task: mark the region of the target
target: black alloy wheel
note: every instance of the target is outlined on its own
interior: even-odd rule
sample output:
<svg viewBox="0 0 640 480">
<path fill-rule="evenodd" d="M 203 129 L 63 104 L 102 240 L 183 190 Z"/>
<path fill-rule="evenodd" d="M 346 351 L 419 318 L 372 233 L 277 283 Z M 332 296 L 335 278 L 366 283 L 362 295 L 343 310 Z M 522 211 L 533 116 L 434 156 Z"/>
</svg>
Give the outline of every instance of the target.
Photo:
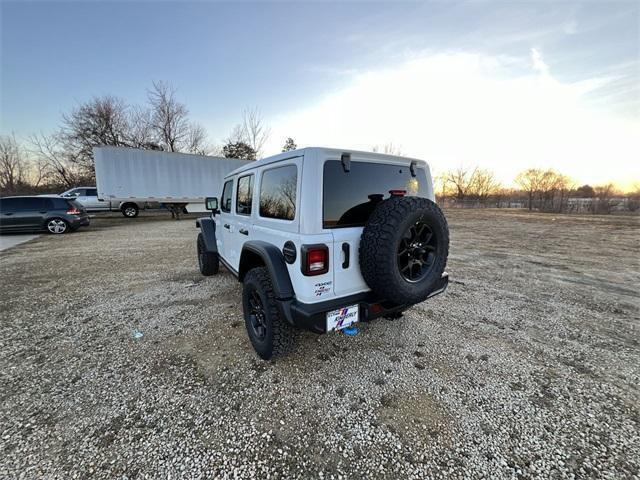
<svg viewBox="0 0 640 480">
<path fill-rule="evenodd" d="M 248 304 L 249 302 L 249 314 L 250 324 L 257 340 L 264 341 L 267 335 L 267 326 L 265 310 L 260 296 L 256 290 L 252 289 L 249 293 Z"/>
<path fill-rule="evenodd" d="M 284 317 L 281 312 L 280 301 L 276 297 L 270 275 L 266 267 L 256 267 L 247 272 L 243 280 L 242 304 L 246 329 L 251 343 L 257 354 L 263 359 L 268 360 L 275 356 L 287 354 L 294 349 L 296 333 L 295 329 Z"/>
<path fill-rule="evenodd" d="M 429 225 L 424 222 L 418 221 L 407 229 L 402 237 L 401 237 L 397 253 L 397 261 L 401 276 L 408 282 L 419 282 L 429 274 L 435 263 L 435 254 L 437 250 L 437 239 Z"/>
</svg>

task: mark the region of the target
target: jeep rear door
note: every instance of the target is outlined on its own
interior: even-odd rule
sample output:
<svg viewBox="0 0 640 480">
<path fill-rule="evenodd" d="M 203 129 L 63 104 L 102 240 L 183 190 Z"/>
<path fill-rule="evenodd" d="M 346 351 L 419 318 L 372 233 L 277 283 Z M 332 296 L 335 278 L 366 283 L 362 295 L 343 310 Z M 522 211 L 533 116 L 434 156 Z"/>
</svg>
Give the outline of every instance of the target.
<svg viewBox="0 0 640 480">
<path fill-rule="evenodd" d="M 358 254 L 363 228 L 372 212 L 380 202 L 390 197 L 390 190 L 404 190 L 407 195 L 429 198 L 430 192 L 424 168 L 415 168 L 415 177 L 410 171 L 408 160 L 399 158 L 397 163 L 372 159 L 352 157 L 349 171 L 345 171 L 340 160 L 326 160 L 323 169 L 323 229 L 330 229 L 333 235 L 333 256 L 334 286 L 336 296 L 343 296 L 365 291 L 369 289 L 360 272 Z"/>
<path fill-rule="evenodd" d="M 235 227 L 232 231 L 233 242 L 232 253 L 232 266 L 237 270 L 239 270 L 240 253 L 245 242 L 250 239 L 250 234 L 253 230 L 253 220 L 252 220 L 255 177 L 255 173 L 249 173 L 245 174 L 239 174 L 236 181 L 236 188 L 234 214 L 233 223 Z"/>
<path fill-rule="evenodd" d="M 225 181 L 220 201 L 220 214 L 215 217 L 217 243 L 219 254 L 223 261 L 227 263 L 237 271 L 237 263 L 234 264 L 234 258 L 235 248 L 234 246 L 235 218 L 232 213 L 233 191 L 234 193 L 233 178 Z"/>
</svg>

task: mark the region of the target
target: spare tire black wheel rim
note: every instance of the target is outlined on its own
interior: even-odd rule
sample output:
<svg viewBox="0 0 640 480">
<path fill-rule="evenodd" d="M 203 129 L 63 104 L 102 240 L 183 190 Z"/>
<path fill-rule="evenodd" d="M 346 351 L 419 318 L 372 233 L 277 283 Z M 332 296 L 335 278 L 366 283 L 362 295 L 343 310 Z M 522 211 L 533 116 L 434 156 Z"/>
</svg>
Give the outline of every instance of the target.
<svg viewBox="0 0 640 480">
<path fill-rule="evenodd" d="M 251 327 L 256 338 L 260 341 L 264 341 L 267 334 L 267 330 L 266 317 L 262 301 L 257 291 L 252 289 L 250 293 L 248 301 L 249 303 L 249 315 Z"/>
<path fill-rule="evenodd" d="M 409 227 L 401 238 L 398 249 L 397 257 L 398 267 L 401 275 L 406 282 L 414 283 L 418 282 L 427 277 L 434 266 L 435 262 L 437 247 L 437 238 L 430 226 L 426 223 L 422 221 L 418 221 Z"/>
</svg>

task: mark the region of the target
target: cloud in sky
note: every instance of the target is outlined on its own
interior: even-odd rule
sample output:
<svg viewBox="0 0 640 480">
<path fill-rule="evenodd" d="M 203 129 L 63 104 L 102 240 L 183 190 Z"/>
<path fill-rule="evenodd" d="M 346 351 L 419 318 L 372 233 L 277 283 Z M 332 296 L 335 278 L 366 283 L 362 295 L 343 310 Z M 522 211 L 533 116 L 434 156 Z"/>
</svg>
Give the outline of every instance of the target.
<svg viewBox="0 0 640 480">
<path fill-rule="evenodd" d="M 577 83 L 564 83 L 554 78 L 540 51 L 532 48 L 530 57 L 516 58 L 467 53 L 427 54 L 410 60 L 395 67 L 354 74 L 346 86 L 329 94 L 312 106 L 288 113 L 274 120 L 271 151 L 278 151 L 277 140 L 293 135 L 299 145 L 321 145 L 370 150 L 372 146 L 391 142 L 401 146 L 404 155 L 427 159 L 436 172 L 462 165 L 491 168 L 508 184 L 520 170 L 532 167 L 552 167 L 582 183 L 600 183 L 609 179 L 623 185 L 640 180 L 640 125 L 637 120 L 626 119 L 594 109 L 585 97 L 607 83 L 607 78 L 586 79 Z"/>
</svg>

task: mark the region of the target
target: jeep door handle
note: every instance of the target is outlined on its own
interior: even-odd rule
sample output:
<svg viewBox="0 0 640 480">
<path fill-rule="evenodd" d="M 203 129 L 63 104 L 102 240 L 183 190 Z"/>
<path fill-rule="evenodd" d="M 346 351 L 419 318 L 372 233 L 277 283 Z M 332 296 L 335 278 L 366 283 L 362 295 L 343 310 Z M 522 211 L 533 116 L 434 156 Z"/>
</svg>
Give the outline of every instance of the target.
<svg viewBox="0 0 640 480">
<path fill-rule="evenodd" d="M 222 225 L 227 229 L 230 230 L 230 226 L 231 225 L 227 224 Z"/>
<path fill-rule="evenodd" d="M 4 215 L 9 216 L 13 215 L 13 212 L 8 212 L 10 213 L 4 213 Z"/>
<path fill-rule="evenodd" d="M 249 234 L 248 230 L 244 229 L 239 229 L 239 233 L 244 235 L 248 235 Z"/>
</svg>

